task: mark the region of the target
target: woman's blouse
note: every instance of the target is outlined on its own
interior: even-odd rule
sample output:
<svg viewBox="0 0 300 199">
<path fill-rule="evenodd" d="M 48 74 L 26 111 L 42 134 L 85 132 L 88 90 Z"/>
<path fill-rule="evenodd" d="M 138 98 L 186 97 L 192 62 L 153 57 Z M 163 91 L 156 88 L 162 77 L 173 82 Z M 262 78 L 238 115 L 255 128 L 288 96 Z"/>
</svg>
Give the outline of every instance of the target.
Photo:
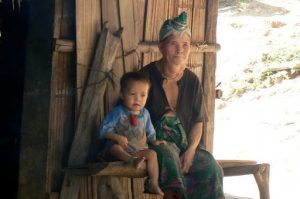
<svg viewBox="0 0 300 199">
<path fill-rule="evenodd" d="M 189 133 L 194 124 L 199 122 L 203 122 L 201 110 L 202 106 L 202 91 L 200 82 L 197 76 L 193 72 L 186 68 L 181 79 L 177 82 L 179 90 L 176 108 L 176 112 L 188 136 Z M 147 102 L 146 107 L 150 113 L 153 124 L 155 125 L 157 121 L 161 118 L 166 111 L 170 109 L 166 95 L 163 88 L 163 82 L 164 78 L 158 70 L 154 61 L 141 69 L 142 73 L 149 77 L 151 83 L 151 87 L 149 92 L 149 96 Z"/>
</svg>

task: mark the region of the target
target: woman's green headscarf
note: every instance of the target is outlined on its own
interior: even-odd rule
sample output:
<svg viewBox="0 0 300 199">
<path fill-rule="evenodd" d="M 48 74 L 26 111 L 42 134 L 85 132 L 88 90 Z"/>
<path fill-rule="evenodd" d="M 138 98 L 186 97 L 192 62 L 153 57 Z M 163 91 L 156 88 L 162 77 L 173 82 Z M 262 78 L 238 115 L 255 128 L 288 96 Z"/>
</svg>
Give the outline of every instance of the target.
<svg viewBox="0 0 300 199">
<path fill-rule="evenodd" d="M 175 33 L 185 33 L 191 36 L 191 31 L 187 24 L 188 17 L 187 12 L 183 11 L 180 15 L 173 18 L 174 19 L 169 19 L 164 22 L 160 30 L 160 34 L 158 35 L 160 36 L 159 40 L 162 41 L 168 37 L 169 36 Z"/>
</svg>

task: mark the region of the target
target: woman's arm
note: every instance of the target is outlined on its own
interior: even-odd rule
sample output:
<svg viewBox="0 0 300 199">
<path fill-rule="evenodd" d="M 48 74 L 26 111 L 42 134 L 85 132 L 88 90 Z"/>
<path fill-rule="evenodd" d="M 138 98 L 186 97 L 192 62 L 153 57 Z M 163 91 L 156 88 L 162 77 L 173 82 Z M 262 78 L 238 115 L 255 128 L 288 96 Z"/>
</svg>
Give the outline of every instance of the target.
<svg viewBox="0 0 300 199">
<path fill-rule="evenodd" d="M 182 168 L 182 172 L 184 173 L 188 173 L 192 165 L 195 153 L 196 150 L 200 142 L 202 136 L 203 130 L 203 123 L 201 122 L 197 122 L 199 123 L 195 123 L 191 130 L 191 131 L 188 138 L 188 143 L 189 141 L 188 147 L 185 153 L 181 156 Z"/>
<path fill-rule="evenodd" d="M 188 140 L 189 144 L 189 146 L 187 147 L 191 148 L 196 149 L 198 146 L 202 137 L 203 129 L 203 123 L 201 122 L 197 122 L 199 123 L 195 123 L 191 130 Z"/>
</svg>

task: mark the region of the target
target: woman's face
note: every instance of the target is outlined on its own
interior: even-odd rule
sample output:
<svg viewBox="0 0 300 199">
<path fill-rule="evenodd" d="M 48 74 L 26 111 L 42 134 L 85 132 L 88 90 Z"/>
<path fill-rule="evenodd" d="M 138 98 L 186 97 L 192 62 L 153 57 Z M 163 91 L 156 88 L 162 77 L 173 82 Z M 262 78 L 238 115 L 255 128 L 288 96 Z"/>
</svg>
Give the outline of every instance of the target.
<svg viewBox="0 0 300 199">
<path fill-rule="evenodd" d="M 189 55 L 190 53 L 191 46 L 190 42 L 190 38 L 187 34 L 183 33 L 181 34 L 177 34 L 169 36 L 167 39 L 159 44 L 159 48 L 163 56 L 163 58 L 166 62 L 170 64 L 182 66 L 187 64 Z"/>
</svg>

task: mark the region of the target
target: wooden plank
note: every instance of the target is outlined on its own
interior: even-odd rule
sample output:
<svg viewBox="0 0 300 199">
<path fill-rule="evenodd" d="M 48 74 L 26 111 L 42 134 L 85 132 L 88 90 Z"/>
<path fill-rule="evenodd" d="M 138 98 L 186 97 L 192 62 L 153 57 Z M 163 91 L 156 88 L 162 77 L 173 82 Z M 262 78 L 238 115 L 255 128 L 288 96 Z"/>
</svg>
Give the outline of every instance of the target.
<svg viewBox="0 0 300 199">
<path fill-rule="evenodd" d="M 47 165 L 48 163 L 47 172 L 47 188 L 48 192 L 52 192 L 54 190 L 60 190 L 61 186 L 61 182 L 62 176 L 61 170 L 63 166 L 61 162 L 66 163 L 65 157 L 68 152 L 70 145 L 70 138 L 73 137 L 72 132 L 74 123 L 73 122 L 74 94 L 72 91 L 73 87 L 72 82 L 72 58 L 70 54 L 59 53 L 57 52 L 53 52 L 52 65 L 51 95 L 50 114 L 48 135 L 49 137 L 49 146 L 47 158 Z"/>
<path fill-rule="evenodd" d="M 73 137 L 73 124 L 74 114 L 73 110 L 74 106 L 74 71 L 73 67 L 74 61 L 74 54 L 72 53 L 75 49 L 74 41 L 70 39 L 74 36 L 73 27 L 72 27 L 74 20 L 74 2 L 69 0 L 65 1 L 59 0 L 55 0 L 55 12 L 54 25 L 53 38 L 55 38 L 55 47 L 52 56 L 52 69 L 51 90 L 50 111 L 49 116 L 48 145 L 47 164 L 46 189 L 47 193 L 50 193 L 49 197 L 52 197 L 53 191 L 60 191 L 62 184 L 62 179 L 63 175 L 61 171 L 67 162 L 66 159 L 70 146 L 70 138 Z"/>
<path fill-rule="evenodd" d="M 60 199 L 76 199 L 78 198 L 79 190 L 81 183 L 83 178 L 79 176 L 71 175 L 70 173 L 66 172 L 64 178 L 61 192 L 60 193 Z"/>
<path fill-rule="evenodd" d="M 223 170 L 224 172 L 224 176 L 237 176 L 253 174 L 258 172 L 259 170 L 259 165 L 245 165 L 247 166 L 242 166 L 232 167 L 224 168 Z"/>
<path fill-rule="evenodd" d="M 237 176 L 261 173 L 265 171 L 266 171 L 266 167 L 268 167 L 268 164 L 255 164 L 249 163 L 251 164 L 247 164 L 238 166 L 230 166 L 223 168 L 224 174 L 224 176 Z"/>
<path fill-rule="evenodd" d="M 256 165 L 257 163 L 257 161 L 253 160 L 217 160 L 221 167 L 223 168 L 232 167 L 243 166 Z"/>
<path fill-rule="evenodd" d="M 60 52 L 74 52 L 75 50 L 75 42 L 72 40 L 62 39 L 58 39 L 56 40 L 55 41 L 55 51 Z"/>
<path fill-rule="evenodd" d="M 87 159 L 90 143 L 91 136 L 94 132 L 94 128 L 98 126 L 98 122 L 99 103 L 102 99 L 101 98 L 103 95 L 107 82 L 107 73 L 111 70 L 114 59 L 116 55 L 116 52 L 120 44 L 120 37 L 112 35 L 106 27 L 101 33 L 98 41 L 96 50 L 89 77 L 85 89 L 82 103 L 81 103 L 79 115 L 76 128 L 75 135 L 69 157 L 68 165 L 73 166 L 85 164 Z"/>
<path fill-rule="evenodd" d="M 91 65 L 92 58 L 95 47 L 97 36 L 101 30 L 101 5 L 99 0 L 76 0 L 76 39 L 77 61 L 77 88 L 78 86 L 77 95 L 77 109 L 80 103 L 82 95 L 83 87 L 86 82 L 88 73 L 89 66 Z"/>
<path fill-rule="evenodd" d="M 48 132 L 49 140 L 49 144 L 47 156 L 47 175 L 46 179 L 47 181 L 46 185 L 46 189 L 49 194 L 50 192 L 51 194 L 53 181 L 56 179 L 52 179 L 53 175 L 54 172 L 55 174 L 55 162 L 56 157 L 55 150 L 57 145 L 56 144 L 57 139 L 56 141 L 57 124 L 56 109 L 58 103 L 55 96 L 57 91 L 58 83 L 58 77 L 60 76 L 58 71 L 59 61 L 59 53 L 54 51 L 52 54 L 52 69 L 51 90 L 50 106 L 49 119 L 49 127 Z"/>
<path fill-rule="evenodd" d="M 65 170 L 74 175 L 89 176 L 116 176 L 134 178 L 141 178 L 146 177 L 147 172 L 146 171 L 146 164 L 144 163 L 140 169 L 136 169 L 129 165 L 121 161 L 116 161 L 118 162 L 112 162 L 96 163 L 88 164 L 80 168 L 67 168 L 69 169 Z M 217 160 L 221 167 L 224 169 L 235 170 L 231 168 L 235 168 L 242 167 L 246 166 L 246 168 L 250 167 L 254 165 L 257 165 L 257 161 L 251 160 Z M 244 174 L 248 174 L 247 172 Z"/>
<path fill-rule="evenodd" d="M 123 57 L 125 72 L 136 71 L 138 68 L 138 62 L 137 55 L 135 52 L 136 47 L 139 41 L 137 35 L 135 35 L 136 33 L 136 28 L 134 14 L 134 7 L 133 0 L 119 0 L 119 4 L 120 20 L 121 25 L 124 29 L 123 34 L 122 45 L 123 53 Z"/>
<path fill-rule="evenodd" d="M 99 103 L 102 99 L 105 89 L 107 82 L 105 78 L 107 74 L 105 74 L 111 70 L 113 61 L 116 55 L 116 51 L 120 45 L 120 34 L 115 36 L 111 34 L 111 33 L 106 26 L 101 33 L 98 41 L 97 46 L 92 65 L 92 69 L 88 78 L 87 84 L 84 91 L 83 99 L 81 105 L 79 109 L 79 116 L 77 122 L 76 130 L 69 157 L 68 166 L 76 166 L 85 164 L 87 160 L 91 141 L 92 135 L 98 127 L 99 121 L 97 121 L 100 108 L 99 107 Z M 72 198 L 76 198 L 78 194 L 78 188 L 80 184 L 80 179 L 76 178 L 67 174 L 64 180 L 64 184 L 68 184 L 68 180 L 67 177 L 69 177 L 73 187 L 67 190 L 67 186 L 63 186 L 61 199 Z M 86 188 L 88 186 L 83 186 L 82 189 Z"/>
</svg>

